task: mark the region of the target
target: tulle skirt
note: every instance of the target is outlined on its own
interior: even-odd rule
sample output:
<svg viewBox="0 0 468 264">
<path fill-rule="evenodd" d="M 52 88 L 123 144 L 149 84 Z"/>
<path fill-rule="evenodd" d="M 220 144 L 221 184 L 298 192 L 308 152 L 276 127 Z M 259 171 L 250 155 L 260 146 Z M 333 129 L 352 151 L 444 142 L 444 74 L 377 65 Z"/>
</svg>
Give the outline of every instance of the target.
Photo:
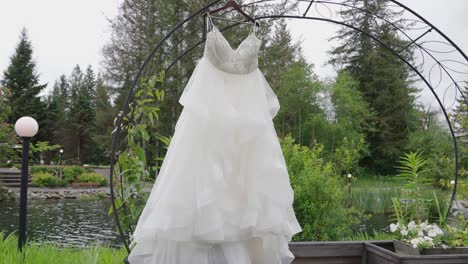
<svg viewBox="0 0 468 264">
<path fill-rule="evenodd" d="M 133 249 L 129 257 L 130 264 L 280 264 L 291 263 L 294 257 L 289 250 L 288 243 L 294 234 L 301 231 L 292 207 L 294 193 L 291 187 L 285 162 L 272 120 L 279 109 L 278 100 L 259 69 L 247 74 L 233 74 L 224 72 L 216 68 L 207 59 L 201 58 L 179 101 L 184 107 L 176 125 L 175 132 L 155 184 L 133 235 Z"/>
</svg>

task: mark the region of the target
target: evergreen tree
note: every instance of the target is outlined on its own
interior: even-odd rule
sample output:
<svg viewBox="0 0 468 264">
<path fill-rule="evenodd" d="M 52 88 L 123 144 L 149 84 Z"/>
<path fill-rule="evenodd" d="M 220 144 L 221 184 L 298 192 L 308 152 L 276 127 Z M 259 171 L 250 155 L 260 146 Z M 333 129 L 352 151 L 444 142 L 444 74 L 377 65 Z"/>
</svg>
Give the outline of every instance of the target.
<svg viewBox="0 0 468 264">
<path fill-rule="evenodd" d="M 110 101 L 110 94 L 107 87 L 106 87 L 102 78 L 98 75 L 96 82 L 96 107 L 95 132 L 92 137 L 93 139 L 95 149 L 95 153 L 93 157 L 93 163 L 99 163 L 108 164 L 110 159 L 109 155 L 111 150 L 112 137 L 111 133 L 114 128 L 114 124 L 113 121 L 116 115 L 116 112 Z"/>
<path fill-rule="evenodd" d="M 67 79 L 65 75 L 62 75 L 55 83 L 51 92 L 46 101 L 47 105 L 47 116 L 45 120 L 45 127 L 43 128 L 47 130 L 47 141 L 60 145 L 67 149 L 66 155 L 68 155 L 68 147 L 69 139 L 68 141 L 69 132 L 67 126 L 69 125 L 67 122 L 69 106 L 69 84 Z"/>
<path fill-rule="evenodd" d="M 272 88 L 276 91 L 281 86 L 280 79 L 282 72 L 288 69 L 294 63 L 300 61 L 305 61 L 303 57 L 301 48 L 300 47 L 300 43 L 294 43 L 290 32 L 287 28 L 286 20 L 282 19 L 277 21 L 274 27 L 273 36 L 265 36 L 266 42 L 262 56 L 260 56 L 259 61 L 260 66 L 265 76 Z"/>
<path fill-rule="evenodd" d="M 93 151 L 92 136 L 91 137 L 94 127 L 95 116 L 94 99 L 95 87 L 90 86 L 95 84 L 94 73 L 89 67 L 85 75 L 81 70 L 78 64 L 74 69 L 70 78 L 70 87 L 71 91 L 70 106 L 68 122 L 69 134 L 74 145 L 71 145 L 73 154 L 76 162 L 79 163 L 84 163 L 89 162 Z"/>
<path fill-rule="evenodd" d="M 367 161 L 368 165 L 380 173 L 387 173 L 392 171 L 396 161 L 401 154 L 410 132 L 415 126 L 416 115 L 414 99 L 416 90 L 412 86 L 410 70 L 405 64 L 384 47 L 364 34 L 347 27 L 342 27 L 335 38 L 340 40 L 340 45 L 331 51 L 332 58 L 330 62 L 338 68 L 343 69 L 351 73 L 352 77 L 359 82 L 359 89 L 375 114 L 375 116 L 367 122 L 375 124 L 375 128 L 367 127 L 366 138 L 370 144 L 371 156 Z M 371 14 L 375 14 L 384 19 L 395 22 L 401 29 L 408 26 L 407 22 L 400 17 L 401 13 L 392 11 L 388 6 L 388 0 L 348 0 L 346 3 L 371 12 L 363 12 L 357 9 L 344 10 L 340 12 L 343 17 L 364 32 L 377 37 L 394 50 L 399 50 L 406 46 L 407 42 L 399 38 L 396 29 Z M 400 53 L 406 60 L 413 61 L 413 49 L 409 48 Z"/>
<path fill-rule="evenodd" d="M 32 45 L 28 37 L 26 29 L 23 29 L 20 36 L 20 41 L 16 47 L 15 52 L 10 59 L 10 64 L 3 74 L 3 78 L 1 81 L 1 85 L 5 86 L 11 91 L 11 95 L 9 98 L 9 104 L 11 109 L 11 113 L 8 119 L 9 123 L 13 123 L 22 116 L 30 116 L 36 119 L 42 129 L 44 125 L 43 121 L 45 116 L 45 106 L 38 95 L 47 86 L 39 84 L 39 76 L 36 71 L 36 65 L 33 60 L 32 53 L 33 55 Z M 34 138 L 37 140 L 44 138 L 44 133 L 40 130 L 38 136 Z"/>
<path fill-rule="evenodd" d="M 462 144 L 468 147 L 468 90 L 468 81 L 462 89 L 462 94 L 457 100 L 458 105 L 454 111 L 451 115 L 451 119 L 457 137 Z"/>
<path fill-rule="evenodd" d="M 7 123 L 7 120 L 10 113 L 10 107 L 8 103 L 8 99 L 11 95 L 10 90 L 4 87 L 0 87 L 0 166 L 4 165 L 9 160 L 15 157 L 15 152 L 11 146 L 16 143 L 16 133 L 15 133 L 12 125 Z"/>
<path fill-rule="evenodd" d="M 464 82 L 466 83 L 462 89 L 462 95 L 457 100 L 458 105 L 454 111 L 451 115 L 451 121 L 457 140 L 459 143 L 458 145 L 460 154 L 458 155 L 461 157 L 467 157 L 468 155 L 468 94 L 468 82 Z M 466 168 L 468 168 L 468 160 L 465 158 L 460 158 L 461 166 L 464 170 L 466 176 Z"/>
</svg>

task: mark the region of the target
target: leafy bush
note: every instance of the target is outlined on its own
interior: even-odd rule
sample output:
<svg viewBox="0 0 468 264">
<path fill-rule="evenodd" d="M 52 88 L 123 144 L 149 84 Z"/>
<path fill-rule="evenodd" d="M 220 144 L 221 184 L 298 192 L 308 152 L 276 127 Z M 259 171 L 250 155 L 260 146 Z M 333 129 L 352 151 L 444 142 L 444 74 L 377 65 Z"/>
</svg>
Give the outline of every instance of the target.
<svg viewBox="0 0 468 264">
<path fill-rule="evenodd" d="M 30 172 L 33 174 L 40 172 L 45 173 L 49 173 L 55 175 L 56 175 L 56 171 L 60 168 L 56 167 L 44 166 L 33 166 L 31 167 L 30 168 Z"/>
<path fill-rule="evenodd" d="M 32 180 L 33 184 L 40 187 L 48 187 L 65 186 L 67 182 L 63 181 L 62 181 L 52 174 L 47 172 L 38 172 L 34 174 L 33 173 Z"/>
<path fill-rule="evenodd" d="M 79 175 L 76 180 L 79 182 L 89 182 L 98 183 L 102 186 L 107 185 L 107 179 L 101 175 L 96 173 L 85 173 L 80 175 Z"/>
<path fill-rule="evenodd" d="M 298 241 L 313 240 L 341 240 L 351 236 L 354 228 L 356 228 L 361 221 L 362 213 L 353 208 L 346 208 L 344 205 L 344 192 L 338 176 L 334 173 L 333 163 L 324 161 L 321 157 L 323 149 L 322 145 L 316 145 L 313 149 L 295 144 L 291 136 L 287 136 L 282 142 L 283 153 L 287 164 L 292 186 L 295 192 L 294 209 L 298 220 L 302 227 L 303 231 L 295 236 L 294 240 Z"/>
<path fill-rule="evenodd" d="M 92 170 L 88 168 L 86 168 L 79 166 L 68 166 L 70 167 L 65 167 L 63 170 L 64 178 L 66 181 L 71 182 L 75 181 L 79 175 L 92 172 Z"/>
</svg>

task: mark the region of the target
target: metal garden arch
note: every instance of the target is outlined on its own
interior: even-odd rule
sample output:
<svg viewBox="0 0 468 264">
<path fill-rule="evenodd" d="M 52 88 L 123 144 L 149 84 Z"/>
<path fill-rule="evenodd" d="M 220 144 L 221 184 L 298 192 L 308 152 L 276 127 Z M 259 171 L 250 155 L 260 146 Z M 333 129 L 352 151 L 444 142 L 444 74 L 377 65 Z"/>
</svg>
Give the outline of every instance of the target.
<svg viewBox="0 0 468 264">
<path fill-rule="evenodd" d="M 391 21 L 386 20 L 371 12 L 348 4 L 343 0 L 289 0 L 288 3 L 295 6 L 290 11 L 280 13 L 273 11 L 268 14 L 255 17 L 256 21 L 280 19 L 296 19 L 332 23 L 351 28 L 367 36 L 387 49 L 406 64 L 419 78 L 421 82 L 433 95 L 435 103 L 441 110 L 451 134 L 454 148 L 454 177 L 455 183 L 451 199 L 451 205 L 455 198 L 457 188 L 459 159 L 457 136 L 450 121 L 449 112 L 456 104 L 457 98 L 467 103 L 468 99 L 463 96 L 461 84 L 468 80 L 468 56 L 447 36 L 440 30 L 416 12 L 396 0 L 389 0 L 389 7 L 404 14 L 415 26 L 408 29 L 401 29 Z M 130 252 L 130 238 L 132 230 L 123 230 L 118 211 L 125 211 L 125 203 L 117 204 L 116 199 L 122 195 L 122 172 L 118 167 L 118 156 L 120 148 L 125 147 L 123 140 L 123 124 L 125 117 L 131 111 L 129 106 L 133 103 L 135 94 L 140 88 L 140 79 L 154 75 L 161 71 L 169 73 L 175 64 L 205 43 L 206 29 L 204 14 L 208 9 L 222 4 L 223 0 L 216 0 L 207 4 L 187 17 L 170 30 L 151 51 L 143 63 L 133 81 L 124 106 L 116 120 L 116 127 L 113 134 L 110 175 L 110 190 L 113 213 L 120 236 L 127 251 Z M 370 33 L 365 32 L 355 27 L 351 23 L 331 10 L 347 10 L 352 9 L 370 14 L 381 23 L 385 23 L 396 29 L 403 38 L 407 40 L 409 44 L 403 50 L 394 50 L 382 40 Z M 411 46 L 418 52 L 418 62 L 406 61 L 400 53 Z M 190 23 L 195 23 L 199 25 L 182 39 L 173 39 L 174 34 Z M 196 39 L 192 45 L 180 50 L 173 48 L 189 37 Z M 254 0 L 243 6 L 258 5 L 266 5 L 275 0 L 259 1 Z M 220 30 L 227 30 L 240 24 L 238 21 Z M 166 46 L 170 44 L 170 48 L 162 49 Z M 172 54 L 172 60 L 167 60 Z M 130 118 L 135 118 L 131 112 Z"/>
</svg>

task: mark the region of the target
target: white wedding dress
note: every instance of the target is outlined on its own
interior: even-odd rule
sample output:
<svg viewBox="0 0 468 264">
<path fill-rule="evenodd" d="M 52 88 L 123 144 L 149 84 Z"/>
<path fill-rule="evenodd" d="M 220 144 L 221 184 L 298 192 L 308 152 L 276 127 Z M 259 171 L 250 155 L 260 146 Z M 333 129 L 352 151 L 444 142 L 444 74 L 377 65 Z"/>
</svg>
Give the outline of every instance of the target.
<svg viewBox="0 0 468 264">
<path fill-rule="evenodd" d="M 130 264 L 290 264 L 294 258 L 287 245 L 293 235 L 301 231 L 293 210 L 293 194 L 284 158 L 272 120 L 279 110 L 279 101 L 258 68 L 258 56 L 261 40 L 256 37 L 254 29 L 235 51 L 209 18 L 211 29 L 208 33 L 203 56 L 197 65 L 179 101 L 184 107 L 176 126 L 175 132 L 155 184 L 133 235 L 134 247 L 129 257 Z"/>
</svg>

